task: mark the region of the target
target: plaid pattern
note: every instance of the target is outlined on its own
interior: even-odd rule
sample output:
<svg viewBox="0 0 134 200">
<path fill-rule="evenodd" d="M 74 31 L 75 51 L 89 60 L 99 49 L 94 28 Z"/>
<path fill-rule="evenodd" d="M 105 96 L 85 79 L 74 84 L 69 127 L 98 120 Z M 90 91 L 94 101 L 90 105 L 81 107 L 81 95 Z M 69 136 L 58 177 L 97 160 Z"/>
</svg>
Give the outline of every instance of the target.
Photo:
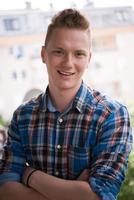
<svg viewBox="0 0 134 200">
<path fill-rule="evenodd" d="M 26 162 L 34 168 L 42 170 L 47 173 L 65 179 L 76 179 L 85 168 L 88 168 L 90 173 L 89 182 L 92 189 L 104 200 L 111 200 L 115 199 L 124 178 L 124 174 L 127 166 L 128 157 L 132 147 L 132 135 L 130 126 L 129 117 L 126 107 L 117 102 L 113 101 L 107 97 L 94 90 L 89 89 L 83 82 L 74 100 L 68 109 L 62 113 L 57 112 L 48 102 L 48 88 L 45 94 L 41 94 L 38 98 L 34 99 L 27 103 L 20 106 L 14 113 L 9 130 L 9 137 L 8 144 L 5 149 L 5 154 L 4 154 L 0 164 L 0 172 L 2 173 L 0 177 L 1 183 L 5 181 L 12 180 L 20 181 L 23 171 Z"/>
</svg>

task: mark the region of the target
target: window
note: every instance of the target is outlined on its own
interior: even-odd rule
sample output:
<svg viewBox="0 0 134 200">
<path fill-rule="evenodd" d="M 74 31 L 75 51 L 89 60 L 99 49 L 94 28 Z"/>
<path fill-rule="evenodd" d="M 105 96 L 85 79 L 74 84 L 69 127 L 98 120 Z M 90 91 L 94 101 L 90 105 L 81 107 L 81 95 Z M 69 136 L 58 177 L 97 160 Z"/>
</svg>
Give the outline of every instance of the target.
<svg viewBox="0 0 134 200">
<path fill-rule="evenodd" d="M 18 59 L 23 57 L 24 55 L 24 51 L 23 46 L 19 45 L 17 46 L 12 46 L 11 48 L 10 46 L 8 50 L 9 54 L 14 56 Z"/>
<path fill-rule="evenodd" d="M 15 80 L 17 80 L 17 73 L 15 72 L 12 73 L 12 78 Z"/>
<path fill-rule="evenodd" d="M 17 31 L 21 29 L 20 24 L 20 22 L 18 18 L 7 18 L 3 20 L 4 26 L 6 31 Z"/>
<path fill-rule="evenodd" d="M 27 76 L 26 71 L 22 70 L 16 70 L 18 71 L 13 71 L 11 75 L 12 75 L 12 78 L 13 80 L 21 82 L 22 81 L 25 79 L 26 79 Z"/>
<path fill-rule="evenodd" d="M 16 57 L 19 58 L 23 57 L 24 55 L 23 51 L 23 47 L 19 45 L 18 47 L 17 45 L 16 52 Z"/>
<path fill-rule="evenodd" d="M 116 16 L 117 14 L 117 19 L 120 21 L 129 21 L 130 20 L 130 16 L 128 12 L 124 11 L 121 11 L 117 12 Z"/>
</svg>

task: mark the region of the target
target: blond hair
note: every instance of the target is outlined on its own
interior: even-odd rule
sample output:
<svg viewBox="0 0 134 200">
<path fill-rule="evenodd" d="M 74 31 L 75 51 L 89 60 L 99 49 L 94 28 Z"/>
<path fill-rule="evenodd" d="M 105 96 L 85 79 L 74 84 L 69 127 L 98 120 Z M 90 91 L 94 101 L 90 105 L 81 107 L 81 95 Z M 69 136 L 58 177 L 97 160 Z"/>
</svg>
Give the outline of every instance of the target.
<svg viewBox="0 0 134 200">
<path fill-rule="evenodd" d="M 54 30 L 54 29 L 59 28 L 67 28 L 72 29 L 87 30 L 87 32 L 89 35 L 89 40 L 91 36 L 90 35 L 90 27 L 89 20 L 79 11 L 75 9 L 65 9 L 61 11 L 53 17 L 50 24 L 49 25 L 47 30 L 45 42 L 45 46 L 47 46 L 47 44 Z"/>
</svg>

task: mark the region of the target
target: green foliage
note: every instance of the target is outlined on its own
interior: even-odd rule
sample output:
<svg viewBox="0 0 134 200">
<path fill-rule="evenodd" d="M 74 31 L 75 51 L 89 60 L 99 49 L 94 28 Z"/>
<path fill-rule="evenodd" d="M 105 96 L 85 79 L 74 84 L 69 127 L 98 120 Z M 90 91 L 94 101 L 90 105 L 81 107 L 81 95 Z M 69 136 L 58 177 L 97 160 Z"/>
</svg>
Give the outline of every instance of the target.
<svg viewBox="0 0 134 200">
<path fill-rule="evenodd" d="M 4 125 L 5 123 L 1 115 L 0 116 L 0 125 Z"/>
<path fill-rule="evenodd" d="M 131 124 L 133 128 L 134 131 L 134 113 L 132 113 L 131 116 Z"/>
<path fill-rule="evenodd" d="M 118 200 L 125 200 L 129 199 L 130 200 L 134 200 L 134 148 L 130 156 L 130 162 L 129 160 L 128 170 L 126 174 L 126 178 L 123 184 L 120 192 L 118 198 Z"/>
<path fill-rule="evenodd" d="M 9 123 L 8 121 L 4 120 L 2 116 L 0 114 L 0 126 L 5 127 L 5 128 L 8 127 Z"/>
</svg>

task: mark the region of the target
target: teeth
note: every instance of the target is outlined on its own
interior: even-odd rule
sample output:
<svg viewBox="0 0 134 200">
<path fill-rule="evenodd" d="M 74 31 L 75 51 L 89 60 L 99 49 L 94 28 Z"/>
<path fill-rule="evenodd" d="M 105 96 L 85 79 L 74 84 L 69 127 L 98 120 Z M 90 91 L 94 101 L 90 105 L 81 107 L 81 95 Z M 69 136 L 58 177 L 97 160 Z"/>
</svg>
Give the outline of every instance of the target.
<svg viewBox="0 0 134 200">
<path fill-rule="evenodd" d="M 66 76 L 73 75 L 75 73 L 69 72 L 58 71 L 59 73 Z"/>
</svg>

